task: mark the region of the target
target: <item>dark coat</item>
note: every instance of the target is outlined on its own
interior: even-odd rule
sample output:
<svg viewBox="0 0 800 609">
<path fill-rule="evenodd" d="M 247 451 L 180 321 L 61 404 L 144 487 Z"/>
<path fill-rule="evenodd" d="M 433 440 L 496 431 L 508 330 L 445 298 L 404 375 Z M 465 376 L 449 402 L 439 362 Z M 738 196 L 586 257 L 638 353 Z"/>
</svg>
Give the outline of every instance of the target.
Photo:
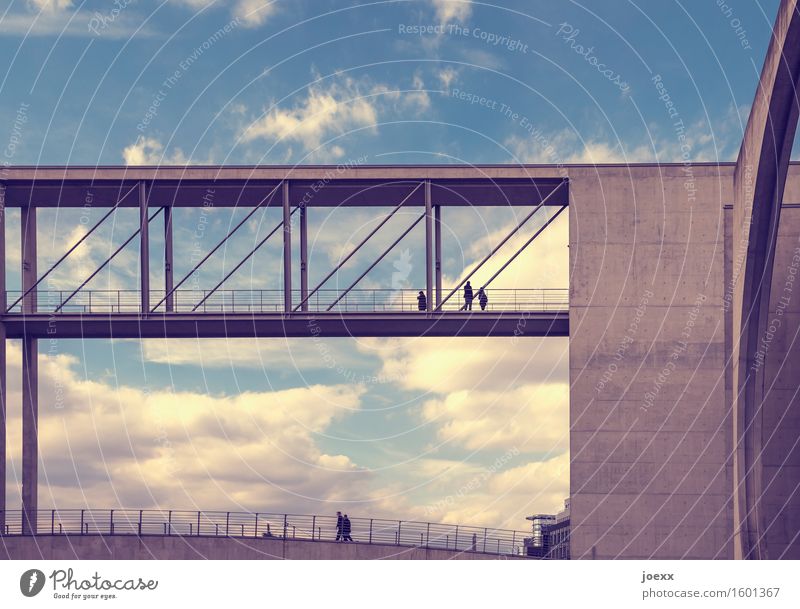
<svg viewBox="0 0 800 609">
<path fill-rule="evenodd" d="M 337 522 L 336 527 L 338 532 L 342 532 L 343 528 L 343 518 L 341 515 L 337 517 Z"/>
<path fill-rule="evenodd" d="M 349 535 L 351 531 L 351 523 L 349 518 L 348 517 L 344 517 L 342 525 L 342 531 L 345 535 Z"/>
<path fill-rule="evenodd" d="M 417 299 L 418 301 L 418 310 L 423 311 L 427 309 L 427 299 L 426 297 L 423 293 L 422 295 L 418 295 Z"/>
<path fill-rule="evenodd" d="M 464 289 L 464 299 L 467 301 L 472 301 L 474 297 L 472 287 L 467 285 Z"/>
</svg>

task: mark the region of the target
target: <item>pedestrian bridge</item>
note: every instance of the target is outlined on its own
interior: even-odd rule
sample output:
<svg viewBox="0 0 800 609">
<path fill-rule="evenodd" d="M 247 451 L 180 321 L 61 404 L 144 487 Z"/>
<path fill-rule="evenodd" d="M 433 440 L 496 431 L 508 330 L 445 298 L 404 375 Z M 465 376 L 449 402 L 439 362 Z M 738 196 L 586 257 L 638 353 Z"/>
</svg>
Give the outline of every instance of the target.
<svg viewBox="0 0 800 609">
<path fill-rule="evenodd" d="M 524 559 L 526 532 L 482 527 L 355 517 L 350 519 L 352 542 L 336 542 L 336 516 L 230 512 L 219 511 L 203 512 L 156 510 L 43 510 L 38 512 L 38 534 L 32 535 L 22 534 L 22 512 L 13 510 L 7 513 L 4 535 L 0 536 L 0 558 L 23 560 L 100 559 L 436 559 Z"/>
</svg>

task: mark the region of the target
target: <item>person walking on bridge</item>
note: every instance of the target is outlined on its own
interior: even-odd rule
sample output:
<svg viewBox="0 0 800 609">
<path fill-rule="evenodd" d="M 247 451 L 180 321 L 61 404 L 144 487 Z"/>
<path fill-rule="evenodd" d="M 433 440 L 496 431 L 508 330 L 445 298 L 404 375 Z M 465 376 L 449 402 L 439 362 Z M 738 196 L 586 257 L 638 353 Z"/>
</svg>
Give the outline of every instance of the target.
<svg viewBox="0 0 800 609">
<path fill-rule="evenodd" d="M 465 304 L 462 310 L 472 310 L 472 302 L 474 298 L 473 290 L 470 282 L 467 281 L 464 288 L 464 298 Z"/>
<path fill-rule="evenodd" d="M 427 299 L 425 293 L 420 290 L 417 298 L 418 302 L 418 311 L 427 311 Z"/>
<path fill-rule="evenodd" d="M 480 305 L 481 311 L 485 310 L 488 303 L 488 296 L 485 291 L 483 287 L 478 289 L 477 297 Z"/>
<path fill-rule="evenodd" d="M 343 518 L 342 528 L 343 538 L 343 542 L 352 542 L 353 540 L 351 536 L 351 523 L 349 518 L 346 513 Z"/>
<path fill-rule="evenodd" d="M 343 517 L 341 512 L 337 510 L 337 518 L 336 529 L 337 533 L 336 537 L 336 541 L 342 541 L 343 533 Z"/>
</svg>

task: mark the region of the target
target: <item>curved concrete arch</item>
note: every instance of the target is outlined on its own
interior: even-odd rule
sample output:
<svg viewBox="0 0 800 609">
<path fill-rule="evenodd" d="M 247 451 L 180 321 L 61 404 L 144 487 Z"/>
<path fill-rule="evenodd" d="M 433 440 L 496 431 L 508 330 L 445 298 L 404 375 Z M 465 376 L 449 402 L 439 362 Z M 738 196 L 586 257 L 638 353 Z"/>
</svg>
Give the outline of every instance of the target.
<svg viewBox="0 0 800 609">
<path fill-rule="evenodd" d="M 763 407 L 765 397 L 765 358 L 768 352 L 769 304 L 779 220 L 794 136 L 797 128 L 799 105 L 797 87 L 800 76 L 800 15 L 796 0 L 782 0 L 737 162 L 734 180 L 734 229 L 732 283 L 734 287 L 732 360 L 734 465 L 734 557 L 739 558 L 768 558 L 766 528 L 761 505 L 764 490 L 761 459 L 764 442 Z"/>
</svg>

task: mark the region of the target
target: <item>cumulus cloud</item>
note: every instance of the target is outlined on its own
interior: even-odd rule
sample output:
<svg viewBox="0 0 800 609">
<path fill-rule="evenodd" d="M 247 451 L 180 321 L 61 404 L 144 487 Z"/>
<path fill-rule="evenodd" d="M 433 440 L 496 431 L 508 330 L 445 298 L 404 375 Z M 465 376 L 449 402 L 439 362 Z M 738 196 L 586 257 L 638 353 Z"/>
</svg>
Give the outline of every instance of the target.
<svg viewBox="0 0 800 609">
<path fill-rule="evenodd" d="M 276 0 L 236 0 L 231 3 L 231 13 L 234 18 L 239 20 L 244 25 L 248 27 L 255 27 L 263 25 L 276 12 L 278 5 Z M 214 0 L 179 0 L 179 2 L 192 8 L 197 10 L 224 6 L 225 3 Z"/>
<path fill-rule="evenodd" d="M 33 10 L 49 13 L 57 13 L 71 8 L 73 4 L 72 0 L 28 0 L 29 7 Z"/>
<path fill-rule="evenodd" d="M 345 455 L 328 453 L 318 445 L 318 439 L 334 421 L 360 408 L 361 387 L 354 385 L 318 386 L 227 396 L 113 385 L 79 377 L 76 358 L 65 355 L 40 358 L 40 403 L 41 503 L 46 506 L 55 503 L 63 507 L 183 507 L 274 510 L 289 507 L 312 511 L 325 501 L 368 496 L 368 474 Z M 20 451 L 20 346 L 13 342 L 9 344 L 9 443 L 13 475 Z M 12 484 L 12 491 L 18 495 L 18 484 Z"/>
<path fill-rule="evenodd" d="M 157 138 L 144 136 L 139 136 L 135 142 L 125 147 L 122 153 L 122 156 L 126 165 L 183 165 L 188 163 L 189 161 L 180 148 L 176 148 L 171 155 L 166 155 L 163 144 Z"/>
<path fill-rule="evenodd" d="M 442 23 L 447 23 L 455 21 L 464 22 L 469 18 L 472 12 L 471 2 L 459 0 L 431 0 L 433 6 L 438 20 Z"/>
<path fill-rule="evenodd" d="M 247 142 L 259 139 L 276 139 L 290 142 L 294 141 L 302 143 L 306 150 L 313 151 L 319 148 L 323 140 L 335 135 L 345 134 L 348 130 L 376 125 L 378 118 L 378 111 L 375 100 L 369 96 L 358 82 L 351 78 L 345 78 L 341 83 L 334 82 L 327 85 L 315 84 L 310 87 L 305 97 L 290 108 L 271 107 L 265 114 L 248 125 L 243 131 L 242 139 Z"/>
</svg>

